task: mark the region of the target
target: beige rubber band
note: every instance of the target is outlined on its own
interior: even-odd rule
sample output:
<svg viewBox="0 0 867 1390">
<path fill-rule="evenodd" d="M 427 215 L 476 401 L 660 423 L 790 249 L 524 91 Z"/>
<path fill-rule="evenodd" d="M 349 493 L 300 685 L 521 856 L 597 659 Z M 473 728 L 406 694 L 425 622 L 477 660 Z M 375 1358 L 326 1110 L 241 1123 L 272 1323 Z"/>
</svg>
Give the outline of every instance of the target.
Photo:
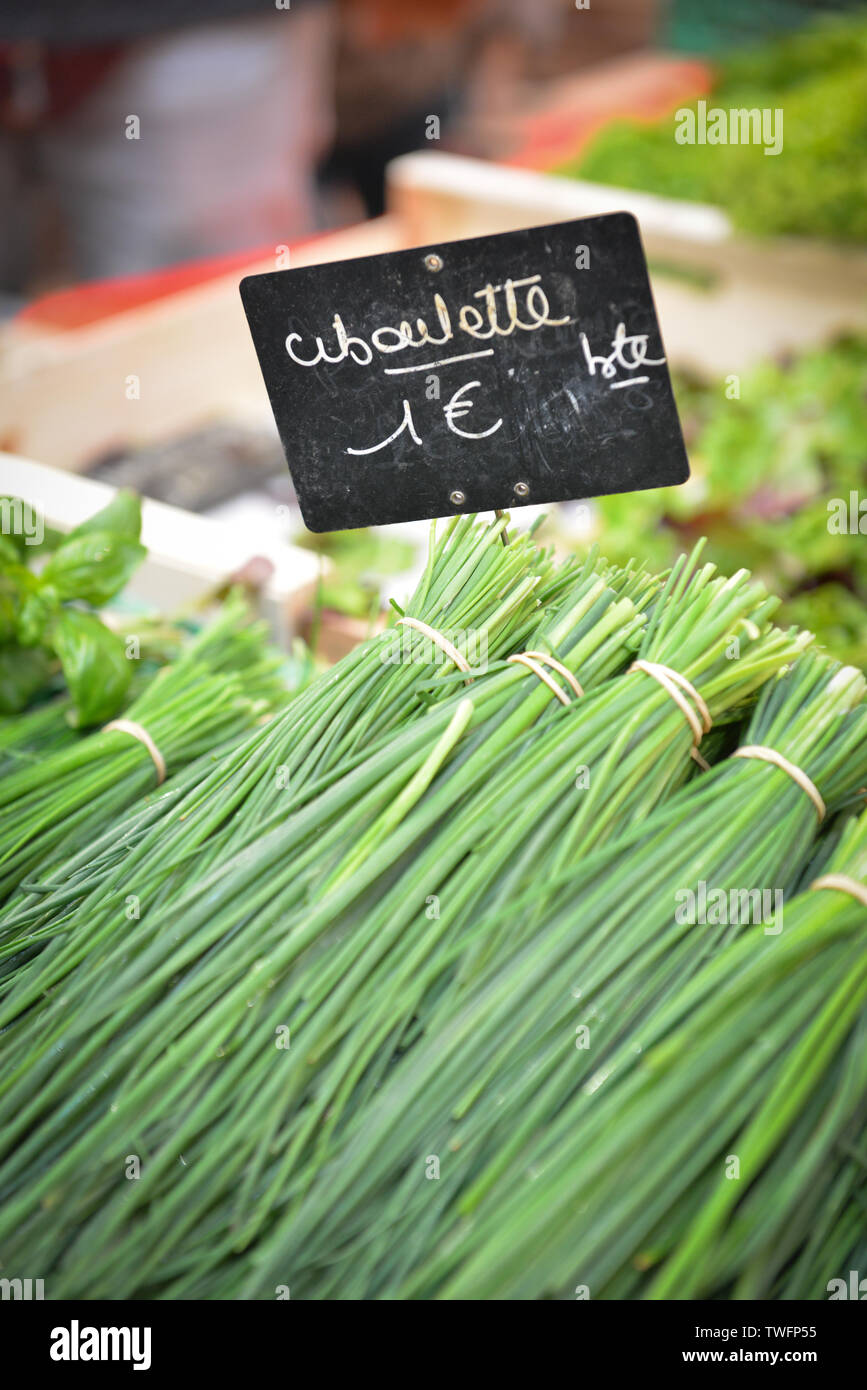
<svg viewBox="0 0 867 1390">
<path fill-rule="evenodd" d="M 165 780 L 166 770 L 165 762 L 160 751 L 144 727 L 135 721 L 124 719 L 118 719 L 107 723 L 100 732 L 108 732 L 113 730 L 125 733 L 139 741 L 147 750 L 154 764 L 157 774 L 157 786 Z"/>
<path fill-rule="evenodd" d="M 583 696 L 583 690 L 571 672 L 564 665 L 548 654 L 535 651 L 528 651 L 510 656 L 507 660 L 508 663 L 522 664 L 537 676 L 551 691 L 562 704 L 567 707 L 573 702 L 544 668 L 543 663 L 558 671 L 567 681 L 577 696 Z"/>
<path fill-rule="evenodd" d="M 809 885 L 811 890 L 826 889 L 833 889 L 846 892 L 867 908 L 867 886 L 846 875 L 833 873 L 819 877 Z"/>
<path fill-rule="evenodd" d="M 693 734 L 693 745 L 689 754 L 706 772 L 710 767 L 698 750 L 704 733 L 710 732 L 713 723 L 707 704 L 694 686 L 678 672 L 665 665 L 639 659 L 630 666 L 627 673 L 638 671 L 648 674 L 658 682 L 682 712 Z M 699 713 L 690 705 L 682 692 L 688 694 L 694 701 Z"/>
<path fill-rule="evenodd" d="M 465 673 L 469 673 L 471 669 L 465 658 L 449 640 L 444 635 L 420 620 L 410 617 L 404 617 L 398 620 L 397 626 L 403 625 L 415 629 L 431 640 L 453 663 L 460 670 Z"/>
<path fill-rule="evenodd" d="M 809 796 L 815 807 L 820 821 L 824 819 L 826 812 L 826 806 L 818 789 L 806 773 L 773 748 L 760 745 L 739 747 L 731 756 L 764 761 L 782 769 Z"/>
<path fill-rule="evenodd" d="M 542 664 L 549 666 L 564 678 L 577 697 L 582 697 L 585 692 L 574 675 L 565 665 L 548 653 L 529 649 L 508 659 L 512 661 L 530 658 Z"/>
<path fill-rule="evenodd" d="M 578 697 L 583 697 L 584 691 L 573 673 L 561 662 L 549 654 L 528 649 L 523 655 L 533 658 L 557 671 L 567 682 Z"/>
</svg>

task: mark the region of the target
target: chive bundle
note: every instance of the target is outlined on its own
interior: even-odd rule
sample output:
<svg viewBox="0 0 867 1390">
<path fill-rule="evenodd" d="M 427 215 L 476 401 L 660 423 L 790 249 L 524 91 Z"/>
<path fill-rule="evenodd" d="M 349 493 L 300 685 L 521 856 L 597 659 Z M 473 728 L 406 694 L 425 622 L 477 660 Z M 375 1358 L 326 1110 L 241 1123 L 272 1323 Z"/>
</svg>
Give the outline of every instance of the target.
<svg viewBox="0 0 867 1390">
<path fill-rule="evenodd" d="M 433 682 L 423 636 L 406 628 L 408 660 L 393 662 L 393 630 L 361 646 L 294 698 L 291 709 L 217 758 L 212 757 L 168 782 L 141 807 L 66 862 L 29 869 L 34 894 L 0 923 L 0 935 L 14 942 L 23 932 L 32 941 L 49 939 L 61 923 L 64 933 L 83 925 L 93 934 L 115 917 L 114 883 L 150 904 L 187 888 L 191 858 L 201 875 L 296 806 L 364 754 L 365 748 L 423 710 L 453 666 L 443 661 Z M 546 606 L 555 602 L 573 567 L 568 563 L 555 573 L 551 557 L 534 545 L 531 532 L 504 547 L 500 541 L 507 519 L 477 526 L 471 517 L 460 517 L 438 539 L 433 528 L 426 570 L 404 616 L 454 633 L 462 654 L 482 634 L 491 660 L 518 649 Z M 88 823 L 94 831 L 100 821 L 94 815 Z M 39 860 L 36 847 L 27 861 Z"/>
<path fill-rule="evenodd" d="M 567 1256 L 565 1230 L 546 1253 L 549 1271 L 581 1271 L 618 1297 L 642 1285 L 648 1297 L 769 1297 L 777 1275 L 805 1236 L 828 1163 L 833 1174 L 838 1146 L 863 1118 L 867 1099 L 867 961 L 864 950 L 864 905 L 844 891 L 833 889 L 804 892 L 788 905 L 786 927 L 779 937 L 739 938 L 718 955 L 655 1018 L 646 1054 L 602 1101 L 579 1159 L 552 1152 L 539 1198 L 565 1158 L 569 1185 L 605 1216 L 610 1242 L 604 1253 L 599 1243 L 602 1221 L 576 1219 L 566 1223 L 575 1241 Z M 867 816 L 843 840 L 831 863 L 863 884 L 867 881 Z M 470 1265 L 455 1277 L 449 1292 L 457 1296 L 474 1281 Z M 808 1297 L 825 1297 L 825 1286 L 809 1288 Z M 645 1201 L 652 1176 L 653 1197 Z"/>
<path fill-rule="evenodd" d="M 605 771 L 601 786 L 582 822 L 582 839 L 604 838 L 631 795 L 636 813 L 689 775 L 691 731 L 664 691 L 641 672 L 611 677 L 635 655 L 667 659 L 700 685 L 716 719 L 734 709 L 801 647 L 801 638 L 767 626 L 772 603 L 744 576 L 717 580 L 712 567 L 681 563 L 652 601 L 646 625 L 624 587 L 645 603 L 652 590 L 634 575 L 601 577 L 586 564 L 533 639 L 581 675 L 588 696 L 566 710 L 522 668 L 493 669 L 380 745 L 351 771 L 174 899 L 145 913 L 133 936 L 120 928 L 92 943 L 91 956 L 68 971 L 59 998 L 21 1017 L 46 986 L 45 966 L 24 976 L 8 999 L 3 1018 L 19 1018 L 7 1045 L 6 1101 L 18 1114 L 8 1139 L 31 1132 L 0 1173 L 16 1187 L 28 1152 L 53 1152 L 54 1124 L 67 1131 L 68 1095 L 78 1094 L 69 1142 L 24 1198 L 70 1184 L 86 1153 L 87 1193 L 68 1198 L 100 1287 L 136 1287 L 162 1269 L 173 1246 L 184 1263 L 183 1237 L 220 1198 L 227 1211 L 206 1260 L 212 1265 L 267 1226 L 296 1165 L 317 1149 L 324 1103 L 305 1107 L 311 1086 L 337 1087 L 328 1100 L 338 1114 L 350 1090 L 356 1107 L 369 1092 L 407 1027 L 407 1002 L 392 988 L 392 1013 L 379 1014 L 362 1047 L 363 1077 L 350 1038 L 328 1079 L 332 1048 L 371 1007 L 382 923 L 370 903 L 399 867 L 430 836 L 467 804 L 470 839 L 437 850 L 447 868 L 465 856 L 478 832 L 478 796 L 488 836 L 513 805 L 530 756 L 543 771 L 563 766 L 589 746 Z M 133 1194 L 117 1191 L 114 1156 L 132 1115 L 153 1156 Z M 113 1230 L 130 1219 L 132 1202 L 143 1210 L 134 1262 L 110 1250 Z M 65 1229 L 54 1207 L 49 1222 L 36 1210 L 26 1218 L 45 1260 Z M 284 1058 L 272 1054 L 274 1032 L 285 1026 L 302 1042 Z M 182 1188 L 174 1182 L 175 1145 L 182 1146 L 187 1170 Z M 746 648 L 737 661 L 725 655 L 738 628 Z M 158 1191 L 159 1223 L 149 1221 L 145 1211 Z M 574 789 L 559 821 L 574 814 Z M 408 982 L 406 962 L 400 962 L 400 983 Z"/>
<path fill-rule="evenodd" d="M 5 825 L 0 839 L 0 895 L 11 893 L 35 866 L 48 864 L 55 855 L 88 840 L 93 831 L 111 820 L 156 783 L 154 757 L 142 741 L 121 730 L 107 729 L 80 739 L 75 745 L 23 766 L 0 781 L 0 807 Z M 276 674 L 279 658 L 265 650 L 263 624 L 249 625 L 243 600 L 237 595 L 227 603 L 218 618 L 191 642 L 179 659 L 159 672 L 125 713 L 125 718 L 144 729 L 168 767 L 178 767 L 270 712 L 284 693 Z"/>
<path fill-rule="evenodd" d="M 510 908 L 518 927 L 510 938 L 513 959 L 490 963 L 464 999 L 452 990 L 424 1024 L 428 1035 L 348 1126 L 346 1144 L 317 1175 L 313 1162 L 297 1184 L 298 1198 L 272 1243 L 278 1265 L 290 1250 L 297 1278 L 327 1257 L 330 1295 L 380 1295 L 415 1234 L 442 1204 L 451 1204 L 457 1225 L 500 1186 L 507 1192 L 541 1161 L 524 1153 L 525 1146 L 581 1085 L 591 1094 L 608 1084 L 617 1048 L 640 1055 L 646 1015 L 689 980 L 703 959 L 739 931 L 738 924 L 687 927 L 672 920 L 676 885 L 689 886 L 702 876 L 718 887 L 792 887 L 816 830 L 816 813 L 807 796 L 782 771 L 731 758 L 672 798 L 641 826 L 571 870 L 563 884 L 550 883 L 545 909 L 546 881 L 536 881 Z M 867 713 L 860 704 L 864 678 L 817 657 L 803 657 L 792 672 L 766 689 L 749 731 L 749 741 L 773 744 L 812 771 L 832 807 L 846 802 L 867 776 Z M 474 944 L 491 941 L 508 909 L 500 902 L 495 916 L 475 926 L 463 957 L 464 973 L 479 975 Z M 425 1184 L 421 1161 L 428 1154 L 442 1155 L 442 1178 Z M 577 1052 L 572 1045 L 581 1026 L 590 1031 L 592 1048 Z M 464 1245 L 457 1245 L 453 1262 L 463 1258 Z M 499 1230 L 496 1204 L 489 1223 Z M 575 1129 L 569 1110 L 562 1126 Z"/>
<path fill-rule="evenodd" d="M 867 979 L 857 953 L 862 904 L 808 883 L 831 872 L 865 876 L 867 822 L 842 824 L 867 782 L 867 711 L 861 674 L 805 651 L 810 635 L 773 627 L 774 600 L 743 571 L 727 580 L 693 554 L 661 579 L 591 557 L 559 567 L 527 537 L 502 547 L 501 529 L 460 518 L 431 547 L 426 573 L 405 615 L 423 626 L 380 634 L 297 695 L 285 711 L 249 735 L 234 730 L 121 817 L 73 821 L 77 834 L 59 839 L 0 918 L 0 1095 L 7 1120 L 0 1141 L 0 1234 L 5 1260 L 45 1270 L 53 1296 L 270 1298 L 277 1283 L 310 1297 L 561 1297 L 586 1284 L 594 1297 L 793 1296 L 859 1243 L 857 1204 L 862 1197 Z M 724 894 L 772 888 L 786 898 L 780 935 L 726 916 L 693 926 L 674 911 L 678 895 L 699 885 Z M 457 641 L 459 658 L 432 663 L 425 626 Z M 488 637 L 487 669 L 465 669 L 476 629 Z M 778 765 L 726 754 L 738 743 L 773 749 Z M 719 1164 L 739 1152 L 750 1178 L 732 1187 Z M 508 658 L 534 651 L 564 699 L 533 669 Z M 817 800 L 833 825 L 817 852 Z M 124 1174 L 130 1154 L 142 1162 L 135 1182 Z"/>
<path fill-rule="evenodd" d="M 607 1261 L 616 1260 L 610 1200 L 584 1204 L 580 1157 L 597 1129 L 599 1106 L 616 1086 L 620 1068 L 637 1065 L 652 1033 L 654 1015 L 685 991 L 706 958 L 746 931 L 741 949 L 748 954 L 760 929 L 731 924 L 687 926 L 674 920 L 675 891 L 704 877 L 712 888 L 788 887 L 795 881 L 816 830 L 816 812 L 802 790 L 779 770 L 732 758 L 675 795 L 648 821 L 571 871 L 567 882 L 550 884 L 550 901 L 510 960 L 492 963 L 463 998 L 450 996 L 427 1025 L 428 1037 L 391 1077 L 375 1101 L 348 1126 L 346 1143 L 304 1191 L 273 1243 L 272 1261 L 291 1259 L 302 1289 L 305 1268 L 323 1296 L 382 1296 L 384 1290 L 505 1298 L 563 1291 L 567 1275 L 556 1272 L 554 1231 L 563 1231 L 563 1249 L 577 1248 L 582 1212 L 589 1210 L 598 1220 L 583 1279 L 597 1293 L 611 1275 Z M 805 656 L 790 673 L 766 688 L 749 731 L 749 741 L 768 743 L 799 758 L 827 794 L 829 807 L 846 803 L 867 777 L 867 712 L 860 703 L 865 685 L 858 672 Z M 619 1191 L 644 1216 L 649 1193 L 660 1189 L 658 1172 L 647 1165 L 645 1187 L 630 1132 L 612 1101 L 630 1175 Z M 400 1265 L 420 1229 L 430 1241 L 430 1222 L 437 1222 L 443 1253 L 404 1287 Z M 560 1135 L 564 1151 L 558 1207 L 542 1180 Z M 443 1177 L 435 1184 L 423 1180 L 423 1158 L 440 1154 Z M 536 885 L 512 909 L 519 923 L 546 888 Z M 684 1186 L 681 1149 L 670 1181 L 675 1192 Z M 576 1031 L 589 1029 L 590 1048 L 577 1050 Z M 476 935 L 486 941 L 495 923 L 481 922 Z"/>
</svg>

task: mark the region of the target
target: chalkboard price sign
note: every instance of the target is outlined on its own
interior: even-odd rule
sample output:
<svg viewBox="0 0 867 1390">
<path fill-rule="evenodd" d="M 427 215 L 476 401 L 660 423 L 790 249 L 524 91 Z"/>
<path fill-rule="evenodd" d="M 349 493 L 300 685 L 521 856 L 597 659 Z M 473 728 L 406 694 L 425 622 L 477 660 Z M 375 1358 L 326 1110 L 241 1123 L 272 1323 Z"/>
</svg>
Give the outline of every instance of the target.
<svg viewBox="0 0 867 1390">
<path fill-rule="evenodd" d="M 674 485 L 686 481 L 688 466 L 637 225 L 632 215 L 617 213 L 572 222 L 245 278 L 240 292 L 305 522 L 315 532 Z"/>
</svg>

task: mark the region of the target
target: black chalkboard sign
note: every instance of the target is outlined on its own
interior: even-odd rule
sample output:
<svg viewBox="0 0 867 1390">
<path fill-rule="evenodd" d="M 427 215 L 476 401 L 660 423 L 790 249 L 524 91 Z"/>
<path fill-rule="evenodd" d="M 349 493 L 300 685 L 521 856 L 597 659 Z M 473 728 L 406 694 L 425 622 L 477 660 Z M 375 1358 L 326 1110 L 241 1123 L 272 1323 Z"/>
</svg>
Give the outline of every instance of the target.
<svg viewBox="0 0 867 1390">
<path fill-rule="evenodd" d="M 245 278 L 241 284 L 242 299 L 305 522 L 315 532 L 673 485 L 686 481 L 688 466 L 636 220 L 624 212 L 566 223 Z"/>
</svg>

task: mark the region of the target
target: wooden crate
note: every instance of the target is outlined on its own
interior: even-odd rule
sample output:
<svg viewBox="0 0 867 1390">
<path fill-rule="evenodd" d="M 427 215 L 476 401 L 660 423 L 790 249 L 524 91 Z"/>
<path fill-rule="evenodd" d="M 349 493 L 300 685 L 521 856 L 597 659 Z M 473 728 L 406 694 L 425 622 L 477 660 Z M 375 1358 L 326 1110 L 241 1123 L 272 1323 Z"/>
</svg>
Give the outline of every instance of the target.
<svg viewBox="0 0 867 1390">
<path fill-rule="evenodd" d="M 164 440 L 215 420 L 270 422 L 270 408 L 237 289 L 244 274 L 275 270 L 273 258 L 75 330 L 52 332 L 10 322 L 0 336 L 0 448 L 66 469 L 81 470 L 103 453 Z M 382 217 L 367 224 L 324 235 L 289 252 L 292 267 L 392 250 L 399 242 L 394 220 Z"/>
<path fill-rule="evenodd" d="M 714 207 L 677 201 L 436 152 L 425 152 L 401 157 L 388 167 L 389 204 L 407 245 L 422 245 L 623 210 L 632 212 L 640 222 L 669 362 L 714 377 L 737 373 L 769 355 L 814 345 L 844 331 L 867 331 L 867 250 L 798 239 L 754 239 L 736 233 L 725 213 Z"/>
</svg>

